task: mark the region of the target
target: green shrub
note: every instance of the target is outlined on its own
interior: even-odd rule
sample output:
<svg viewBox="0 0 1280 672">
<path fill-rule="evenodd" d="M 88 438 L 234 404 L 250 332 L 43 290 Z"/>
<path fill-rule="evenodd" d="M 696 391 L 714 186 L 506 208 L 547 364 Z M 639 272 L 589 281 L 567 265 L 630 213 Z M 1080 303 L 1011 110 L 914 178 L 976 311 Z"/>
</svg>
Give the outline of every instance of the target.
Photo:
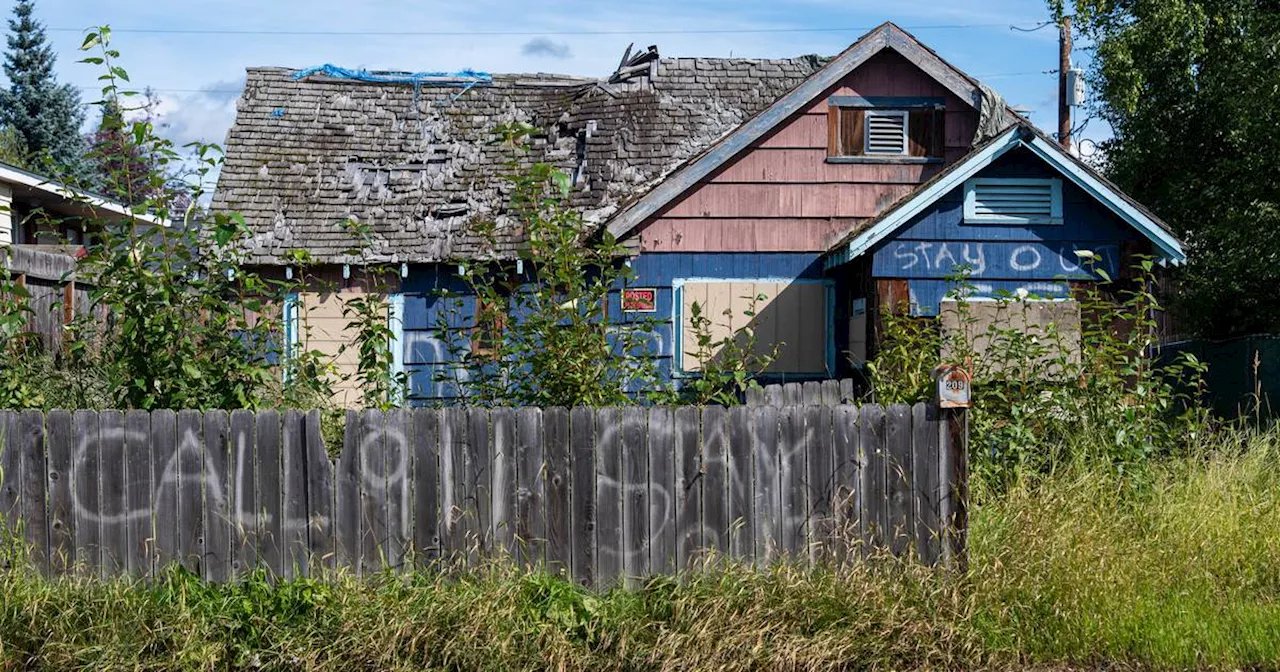
<svg viewBox="0 0 1280 672">
<path fill-rule="evenodd" d="M 1135 266 L 1132 279 L 1113 281 L 1095 267 L 1102 280 L 1076 292 L 1081 317 L 1079 333 L 1053 323 L 1039 325 L 1012 319 L 1036 296 L 999 295 L 999 319 L 978 330 L 969 298 L 973 288 L 964 274 L 953 280 L 957 329 L 943 331 L 938 320 L 885 313 L 879 350 L 870 365 L 873 400 L 883 403 L 910 403 L 933 399 L 932 371 L 946 352 L 955 363 L 968 364 L 973 374 L 973 409 L 970 415 L 970 463 L 977 476 L 978 491 L 1003 489 L 1019 479 L 1039 477 L 1078 459 L 1105 464 L 1124 475 L 1141 480 L 1150 458 L 1177 452 L 1194 439 L 1210 431 L 1209 417 L 1195 394 L 1206 367 L 1189 354 L 1166 366 L 1158 366 L 1152 356 L 1156 312 L 1161 308 L 1154 294 L 1154 264 L 1144 259 Z M 1086 267 L 1093 253 L 1080 251 Z"/>
</svg>

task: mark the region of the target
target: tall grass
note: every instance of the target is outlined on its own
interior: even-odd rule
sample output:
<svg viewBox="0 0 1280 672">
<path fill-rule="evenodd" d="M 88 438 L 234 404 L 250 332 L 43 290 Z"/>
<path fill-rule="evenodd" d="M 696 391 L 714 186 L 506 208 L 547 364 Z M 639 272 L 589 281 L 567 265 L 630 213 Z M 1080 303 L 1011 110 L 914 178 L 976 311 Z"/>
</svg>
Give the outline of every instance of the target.
<svg viewBox="0 0 1280 672">
<path fill-rule="evenodd" d="M 1124 668 L 1280 669 L 1280 432 L 1228 434 L 1186 458 L 1157 463 L 1139 484 L 1106 467 L 1072 466 L 978 504 L 972 519 L 970 570 L 960 577 L 889 561 L 841 569 L 782 566 L 763 571 L 723 566 L 674 578 L 655 578 L 641 590 L 592 593 L 550 576 L 523 573 L 498 563 L 460 575 L 384 575 L 371 579 L 298 580 L 275 584 L 258 576 L 227 586 L 210 585 L 176 571 L 149 585 L 121 581 L 43 580 L 21 571 L 0 572 L 0 669 L 286 669 L 309 670 L 530 669 L 748 670 L 753 669 L 994 669 L 1103 665 Z"/>
</svg>

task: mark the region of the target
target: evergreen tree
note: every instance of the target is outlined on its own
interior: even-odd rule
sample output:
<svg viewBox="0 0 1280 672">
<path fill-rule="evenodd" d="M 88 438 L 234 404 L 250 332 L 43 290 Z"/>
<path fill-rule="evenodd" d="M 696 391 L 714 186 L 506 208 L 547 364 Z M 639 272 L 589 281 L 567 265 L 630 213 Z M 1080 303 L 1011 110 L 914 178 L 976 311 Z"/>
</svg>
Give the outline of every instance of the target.
<svg viewBox="0 0 1280 672">
<path fill-rule="evenodd" d="M 88 176 L 88 166 L 84 158 L 85 144 L 80 131 L 84 118 L 78 93 L 72 86 L 58 83 L 54 73 L 56 57 L 46 38 L 45 29 L 33 16 L 34 0 L 17 0 L 9 24 L 10 33 L 3 69 L 11 84 L 7 91 L 0 91 L 0 121 L 20 139 L 31 164 L 54 173 L 58 176 L 82 180 Z"/>
</svg>

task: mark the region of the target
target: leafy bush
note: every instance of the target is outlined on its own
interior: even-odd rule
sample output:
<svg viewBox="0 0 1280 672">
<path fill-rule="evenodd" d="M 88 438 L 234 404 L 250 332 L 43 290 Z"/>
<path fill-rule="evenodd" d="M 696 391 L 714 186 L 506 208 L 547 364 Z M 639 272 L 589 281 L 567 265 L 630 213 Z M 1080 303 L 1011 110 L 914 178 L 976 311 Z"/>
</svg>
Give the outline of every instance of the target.
<svg viewBox="0 0 1280 672">
<path fill-rule="evenodd" d="M 1132 280 L 1113 281 L 1095 267 L 1102 280 L 1076 292 L 1082 322 L 1078 333 L 1055 323 L 1039 324 L 1020 318 L 1035 295 L 999 295 L 999 318 L 978 331 L 970 300 L 972 287 L 965 276 L 955 278 L 955 329 L 943 330 L 938 321 L 885 312 L 885 332 L 876 358 L 871 364 L 874 400 L 884 403 L 910 403 L 933 398 L 932 368 L 943 357 L 969 365 L 974 378 L 970 436 L 971 465 L 978 473 L 980 485 L 1001 489 L 1019 477 L 1045 474 L 1060 465 L 1078 459 L 1102 461 L 1122 473 L 1138 476 L 1151 457 L 1176 452 L 1208 428 L 1208 415 L 1197 400 L 1185 392 L 1187 380 L 1195 390 L 1206 368 L 1190 354 L 1162 368 L 1152 358 L 1156 311 L 1161 308 L 1151 289 L 1154 284 L 1154 264 L 1144 259 L 1135 266 Z M 1093 254 L 1082 250 L 1081 256 L 1088 265 Z"/>
</svg>

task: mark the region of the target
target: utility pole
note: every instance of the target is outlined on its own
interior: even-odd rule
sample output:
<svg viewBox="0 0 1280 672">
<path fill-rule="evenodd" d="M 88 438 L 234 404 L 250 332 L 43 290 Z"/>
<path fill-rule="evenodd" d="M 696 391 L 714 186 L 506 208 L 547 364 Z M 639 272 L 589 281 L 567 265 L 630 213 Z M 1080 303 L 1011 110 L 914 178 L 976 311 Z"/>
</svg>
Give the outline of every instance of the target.
<svg viewBox="0 0 1280 672">
<path fill-rule="evenodd" d="M 1069 73 L 1071 68 L 1070 57 L 1072 46 L 1072 16 L 1062 16 L 1060 24 L 1060 50 L 1058 112 L 1058 133 L 1059 141 L 1062 147 L 1070 151 L 1072 142 L 1071 136 L 1072 130 L 1072 124 L 1071 111 L 1068 99 Z"/>
</svg>

